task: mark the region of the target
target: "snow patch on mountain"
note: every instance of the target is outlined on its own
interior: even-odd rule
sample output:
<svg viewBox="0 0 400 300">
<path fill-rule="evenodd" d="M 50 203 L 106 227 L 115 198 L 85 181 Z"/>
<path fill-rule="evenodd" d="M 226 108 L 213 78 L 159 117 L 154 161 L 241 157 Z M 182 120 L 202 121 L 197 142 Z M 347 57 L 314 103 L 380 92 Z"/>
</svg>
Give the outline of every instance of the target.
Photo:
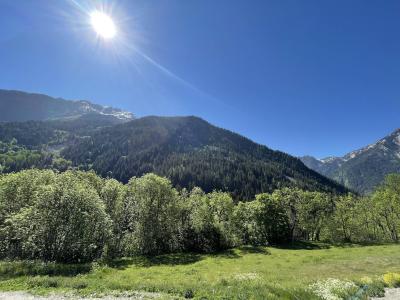
<svg viewBox="0 0 400 300">
<path fill-rule="evenodd" d="M 400 146 L 400 134 L 398 134 L 396 135 L 395 136 L 393 140 L 393 141 L 396 145 Z"/>
<path fill-rule="evenodd" d="M 336 157 L 329 157 L 322 159 L 317 159 L 321 162 L 324 163 L 328 163 L 336 159 Z"/>
<path fill-rule="evenodd" d="M 134 119 L 134 115 L 131 112 L 125 111 L 108 106 L 103 106 L 91 103 L 91 102 L 85 100 L 77 101 L 78 104 L 79 102 L 80 110 L 84 113 L 95 113 L 108 116 L 112 116 L 121 120 L 130 120 Z"/>
</svg>

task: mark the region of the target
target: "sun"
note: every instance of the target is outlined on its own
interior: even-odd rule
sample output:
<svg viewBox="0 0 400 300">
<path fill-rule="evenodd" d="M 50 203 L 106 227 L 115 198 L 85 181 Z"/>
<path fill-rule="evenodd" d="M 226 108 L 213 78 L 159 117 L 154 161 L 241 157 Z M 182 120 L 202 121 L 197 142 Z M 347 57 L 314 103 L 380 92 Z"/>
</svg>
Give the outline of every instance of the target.
<svg viewBox="0 0 400 300">
<path fill-rule="evenodd" d="M 99 36 L 105 39 L 110 39 L 116 36 L 117 30 L 115 25 L 111 17 L 102 12 L 98 11 L 94 11 L 90 14 L 90 18 L 91 24 L 94 29 L 98 35 Z"/>
</svg>

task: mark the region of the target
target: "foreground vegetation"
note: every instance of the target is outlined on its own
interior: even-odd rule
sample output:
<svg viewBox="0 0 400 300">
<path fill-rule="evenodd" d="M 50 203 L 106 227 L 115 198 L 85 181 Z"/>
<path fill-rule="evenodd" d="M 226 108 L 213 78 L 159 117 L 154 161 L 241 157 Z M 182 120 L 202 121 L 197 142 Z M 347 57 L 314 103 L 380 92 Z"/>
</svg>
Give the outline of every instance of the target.
<svg viewBox="0 0 400 300">
<path fill-rule="evenodd" d="M 326 282 L 330 278 L 338 279 L 340 284 L 352 281 L 355 286 L 348 292 L 355 293 L 366 283 L 374 295 L 382 295 L 383 287 L 383 274 L 387 273 L 387 284 L 390 285 L 390 272 L 400 271 L 400 245 L 365 246 L 347 245 L 337 247 L 319 243 L 298 243 L 290 247 L 242 247 L 214 254 L 202 254 L 188 253 L 172 254 L 149 257 L 140 256 L 109 261 L 108 265 L 94 264 L 65 265 L 52 263 L 28 262 L 0 262 L 0 290 L 28 290 L 34 293 L 46 294 L 54 292 L 61 293 L 76 293 L 85 295 L 122 293 L 126 291 L 143 291 L 160 293 L 163 298 L 181 297 L 203 299 L 322 299 L 315 294 L 319 283 L 323 289 L 328 289 Z"/>
<path fill-rule="evenodd" d="M 103 179 L 92 172 L 70 171 L 58 173 L 48 170 L 27 170 L 0 176 L 0 257 L 12 259 L 37 259 L 67 263 L 86 262 L 138 255 L 156 255 L 175 252 L 187 252 L 210 253 L 244 245 L 258 245 L 279 244 L 303 240 L 338 242 L 397 242 L 399 238 L 400 218 L 400 175 L 391 175 L 372 197 L 362 198 L 350 194 L 343 196 L 285 188 L 266 194 L 257 195 L 255 201 L 235 202 L 228 193 L 219 192 L 205 193 L 199 188 L 177 191 L 168 179 L 150 173 L 139 178 L 132 178 L 126 186 L 113 179 Z"/>
<path fill-rule="evenodd" d="M 381 295 L 385 284 L 389 286 L 400 285 L 399 269 L 400 265 L 400 246 L 389 242 L 398 242 L 400 225 L 400 175 L 390 175 L 371 197 L 359 197 L 353 194 L 343 195 L 305 191 L 295 188 L 281 188 L 269 194 L 259 194 L 253 201 L 237 202 L 227 193 L 215 191 L 207 194 L 199 188 L 176 190 L 168 179 L 151 174 L 133 178 L 125 185 L 113 179 L 103 179 L 93 172 L 71 171 L 60 173 L 49 170 L 27 170 L 16 173 L 0 175 L 0 257 L 4 260 L 0 265 L 0 290 L 31 290 L 37 292 L 78 292 L 82 294 L 105 293 L 119 293 L 125 291 L 159 293 L 163 298 L 180 297 L 206 299 L 339 299 L 357 295 L 360 300 L 368 294 Z M 371 246 L 357 246 L 351 243 L 366 244 Z"/>
</svg>

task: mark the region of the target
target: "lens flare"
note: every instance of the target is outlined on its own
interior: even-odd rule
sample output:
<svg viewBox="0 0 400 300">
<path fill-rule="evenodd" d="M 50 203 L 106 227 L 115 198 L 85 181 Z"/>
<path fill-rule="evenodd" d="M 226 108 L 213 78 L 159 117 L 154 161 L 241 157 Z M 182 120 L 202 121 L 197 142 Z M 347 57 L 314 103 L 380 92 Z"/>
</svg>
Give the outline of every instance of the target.
<svg viewBox="0 0 400 300">
<path fill-rule="evenodd" d="M 109 39 L 114 38 L 117 32 L 116 27 L 113 21 L 109 16 L 102 12 L 98 11 L 95 11 L 90 14 L 90 17 L 91 23 L 94 29 L 99 36 L 105 39 Z"/>
</svg>

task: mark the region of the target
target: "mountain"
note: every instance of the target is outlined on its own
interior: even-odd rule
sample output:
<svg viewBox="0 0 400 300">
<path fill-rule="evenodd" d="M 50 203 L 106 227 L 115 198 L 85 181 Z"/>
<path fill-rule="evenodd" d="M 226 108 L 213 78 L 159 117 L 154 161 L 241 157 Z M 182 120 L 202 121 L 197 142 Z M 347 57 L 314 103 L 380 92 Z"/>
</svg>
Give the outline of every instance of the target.
<svg viewBox="0 0 400 300">
<path fill-rule="evenodd" d="M 103 116 L 111 118 L 121 121 L 128 121 L 133 119 L 132 113 L 120 110 L 115 108 L 98 105 L 85 100 L 75 101 L 66 100 L 59 98 L 55 98 L 41 94 L 28 93 L 19 91 L 7 90 L 0 90 L 0 122 L 39 120 L 49 120 L 58 119 L 77 118 L 89 114 Z"/>
<path fill-rule="evenodd" d="M 340 193 L 347 191 L 344 187 L 308 168 L 298 159 L 287 154 L 269 149 L 233 132 L 216 127 L 197 117 L 148 117 L 135 119 L 132 114 L 121 110 L 94 104 L 88 101 L 72 101 L 54 98 L 44 95 L 14 91 L 0 90 L 0 173 L 12 172 L 31 167 L 56 169 L 61 171 L 69 168 L 92 169 L 101 175 L 113 177 L 126 183 L 131 177 L 151 172 L 168 177 L 177 188 L 191 188 L 198 185 L 207 192 L 217 189 L 231 192 L 236 199 L 251 199 L 256 194 L 287 186 L 296 186 L 304 189 L 327 191 Z"/>
<path fill-rule="evenodd" d="M 246 138 L 227 130 L 216 127 L 197 117 L 158 117 L 150 116 L 97 130 L 92 135 L 78 138 L 71 144 L 60 151 L 62 156 L 80 168 L 92 169 L 101 175 L 113 177 L 126 183 L 132 176 L 139 176 L 145 173 L 152 172 L 168 177 L 175 186 L 190 188 L 197 186 L 208 192 L 215 189 L 219 190 L 230 191 L 236 199 L 252 199 L 256 193 L 269 192 L 277 188 L 288 186 L 296 186 L 304 189 L 313 190 L 331 191 L 340 193 L 347 191 L 342 186 L 307 168 L 300 160 L 282 152 L 272 150 L 264 146 L 257 144 Z"/>
<path fill-rule="evenodd" d="M 373 144 L 367 146 L 347 154 L 342 157 L 331 157 L 319 160 L 309 156 L 302 157 L 301 159 L 306 166 L 346 186 L 351 189 L 364 194 L 370 193 L 377 185 L 381 183 L 386 175 L 390 173 L 400 173 L 400 129 L 394 130 L 394 132 Z"/>
</svg>

